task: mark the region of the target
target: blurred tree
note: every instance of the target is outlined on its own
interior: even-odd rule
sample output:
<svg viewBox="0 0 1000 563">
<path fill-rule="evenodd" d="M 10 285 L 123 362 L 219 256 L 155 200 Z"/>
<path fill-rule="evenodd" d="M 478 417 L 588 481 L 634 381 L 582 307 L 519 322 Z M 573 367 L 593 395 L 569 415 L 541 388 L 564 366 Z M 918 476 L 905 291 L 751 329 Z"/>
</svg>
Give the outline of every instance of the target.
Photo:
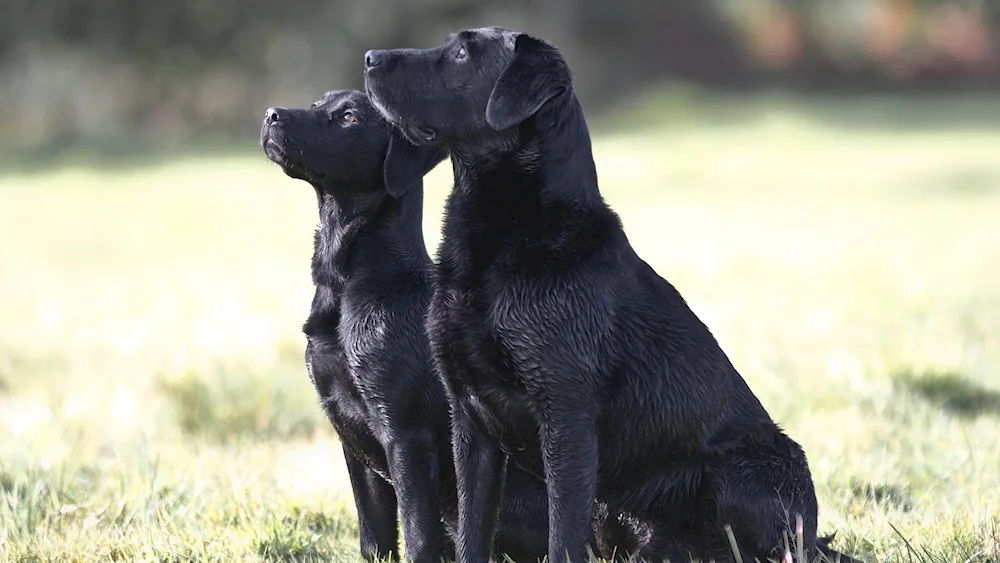
<svg viewBox="0 0 1000 563">
<path fill-rule="evenodd" d="M 328 89 L 361 87 L 360 58 L 369 47 L 431 46 L 461 27 L 498 24 L 529 31 L 551 39 L 565 51 L 577 76 L 577 90 L 591 110 L 630 96 L 652 82 L 679 79 L 717 88 L 744 88 L 763 83 L 799 88 L 823 88 L 952 87 L 972 84 L 1000 86 L 1000 3 L 995 0 L 721 0 L 515 0 L 499 3 L 482 0 L 385 0 L 379 3 L 338 0 L 179 0 L 175 2 L 140 2 L 136 0 L 2 0 L 4 17 L 0 23 L 0 107 L 9 118 L 0 123 L 3 144 L 25 147 L 55 147 L 86 141 L 129 147 L 143 138 L 170 143 L 208 134 L 248 135 L 257 128 L 260 110 L 272 104 L 304 105 Z"/>
</svg>

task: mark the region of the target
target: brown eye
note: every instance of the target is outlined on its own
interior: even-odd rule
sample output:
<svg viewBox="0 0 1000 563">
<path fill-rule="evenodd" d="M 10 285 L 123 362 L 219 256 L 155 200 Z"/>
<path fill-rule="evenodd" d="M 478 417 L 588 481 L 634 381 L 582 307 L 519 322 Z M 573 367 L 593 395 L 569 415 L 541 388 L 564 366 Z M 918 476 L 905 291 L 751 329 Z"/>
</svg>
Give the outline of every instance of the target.
<svg viewBox="0 0 1000 563">
<path fill-rule="evenodd" d="M 466 60 L 468 55 L 466 50 L 464 46 L 462 46 L 454 53 L 454 58 L 457 60 Z"/>
<path fill-rule="evenodd" d="M 358 122 L 355 113 L 352 111 L 345 111 L 341 117 L 342 123 L 345 125 L 352 125 Z"/>
</svg>

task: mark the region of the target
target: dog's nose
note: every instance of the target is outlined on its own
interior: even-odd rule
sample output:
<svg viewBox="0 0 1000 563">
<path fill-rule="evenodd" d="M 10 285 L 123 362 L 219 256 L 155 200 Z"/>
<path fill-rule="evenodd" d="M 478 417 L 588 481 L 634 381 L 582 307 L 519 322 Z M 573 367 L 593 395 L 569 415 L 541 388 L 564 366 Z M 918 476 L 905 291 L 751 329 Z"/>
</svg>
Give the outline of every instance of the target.
<svg viewBox="0 0 1000 563">
<path fill-rule="evenodd" d="M 265 119 L 268 123 L 283 122 L 288 119 L 289 112 L 286 108 L 278 107 L 271 107 L 266 110 Z"/>
<path fill-rule="evenodd" d="M 384 59 L 385 51 L 373 50 L 368 50 L 365 55 L 365 70 L 370 69 L 376 67 L 382 63 Z"/>
</svg>

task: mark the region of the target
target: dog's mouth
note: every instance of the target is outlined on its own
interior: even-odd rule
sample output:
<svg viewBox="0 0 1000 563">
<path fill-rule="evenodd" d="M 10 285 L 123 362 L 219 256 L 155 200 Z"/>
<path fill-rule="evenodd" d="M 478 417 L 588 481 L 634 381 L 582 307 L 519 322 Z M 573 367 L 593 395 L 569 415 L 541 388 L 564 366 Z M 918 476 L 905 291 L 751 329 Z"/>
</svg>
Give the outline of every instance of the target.
<svg viewBox="0 0 1000 563">
<path fill-rule="evenodd" d="M 269 137 L 262 140 L 262 147 L 268 159 L 285 169 L 297 169 L 299 167 L 295 161 L 289 157 L 287 153 L 279 143 Z"/>
<path fill-rule="evenodd" d="M 393 123 L 411 143 L 415 145 L 430 144 L 435 142 L 438 137 L 437 132 L 433 129 L 416 125 L 410 122 L 403 120 L 394 120 Z"/>
<path fill-rule="evenodd" d="M 379 94 L 378 83 L 366 76 L 366 91 L 372 104 L 381 115 L 387 120 L 402 131 L 404 135 L 415 144 L 432 143 L 437 140 L 438 136 L 437 131 L 431 128 L 417 125 L 401 117 L 395 112 L 390 110 L 389 107 Z"/>
<path fill-rule="evenodd" d="M 411 124 L 410 127 L 417 136 L 422 140 L 429 143 L 434 142 L 437 138 L 437 133 L 432 129 Z"/>
<path fill-rule="evenodd" d="M 282 168 L 283 171 L 290 177 L 307 181 L 320 180 L 322 179 L 321 175 L 314 174 L 301 165 L 296 161 L 289 157 L 285 149 L 277 142 L 269 137 L 262 138 L 261 143 L 264 152 L 268 159 Z"/>
<path fill-rule="evenodd" d="M 264 152 L 268 159 L 277 164 L 283 166 L 287 163 L 290 162 L 287 156 L 278 143 L 268 137 L 262 139 L 261 144 Z"/>
</svg>

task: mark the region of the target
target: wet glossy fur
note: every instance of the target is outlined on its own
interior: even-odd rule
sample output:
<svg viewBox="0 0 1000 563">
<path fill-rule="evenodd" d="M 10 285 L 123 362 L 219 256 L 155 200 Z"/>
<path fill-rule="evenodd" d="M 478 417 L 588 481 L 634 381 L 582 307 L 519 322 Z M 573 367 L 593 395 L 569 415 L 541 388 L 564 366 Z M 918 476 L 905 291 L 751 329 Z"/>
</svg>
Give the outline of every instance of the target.
<svg viewBox="0 0 1000 563">
<path fill-rule="evenodd" d="M 315 237 L 312 273 L 316 291 L 305 327 L 307 368 L 325 411 L 342 441 L 360 522 L 362 555 L 368 559 L 392 557 L 398 560 L 397 505 L 400 512 L 407 558 L 428 563 L 453 556 L 453 538 L 457 531 L 457 497 L 450 442 L 448 403 L 433 369 L 423 321 L 431 298 L 430 280 L 432 264 L 424 245 L 422 226 L 422 176 L 447 156 L 441 149 L 413 146 L 384 121 L 361 92 L 340 91 L 328 93 L 310 109 L 269 108 L 261 129 L 261 144 L 266 154 L 290 176 L 311 183 L 318 197 L 320 224 Z M 540 480 L 515 469 L 508 474 L 505 500 L 496 539 L 498 549 L 524 561 L 544 556 L 547 544 L 545 486 Z"/>
<path fill-rule="evenodd" d="M 779 556 L 783 535 L 801 515 L 807 552 L 816 553 L 817 503 L 806 457 L 801 447 L 778 428 L 705 326 L 677 292 L 633 251 L 618 218 L 601 197 L 584 113 L 573 92 L 569 69 L 557 49 L 540 40 L 497 27 L 455 33 L 438 49 L 370 52 L 366 57 L 366 85 L 374 105 L 417 143 L 449 149 L 456 183 L 449 197 L 427 327 L 434 356 L 451 402 L 459 504 L 458 561 L 465 563 L 485 562 L 508 456 L 547 481 L 549 500 L 549 561 L 582 561 L 595 497 L 601 509 L 635 523 L 634 554 L 647 560 L 734 559 L 723 526 L 731 524 L 745 560 Z"/>
</svg>

